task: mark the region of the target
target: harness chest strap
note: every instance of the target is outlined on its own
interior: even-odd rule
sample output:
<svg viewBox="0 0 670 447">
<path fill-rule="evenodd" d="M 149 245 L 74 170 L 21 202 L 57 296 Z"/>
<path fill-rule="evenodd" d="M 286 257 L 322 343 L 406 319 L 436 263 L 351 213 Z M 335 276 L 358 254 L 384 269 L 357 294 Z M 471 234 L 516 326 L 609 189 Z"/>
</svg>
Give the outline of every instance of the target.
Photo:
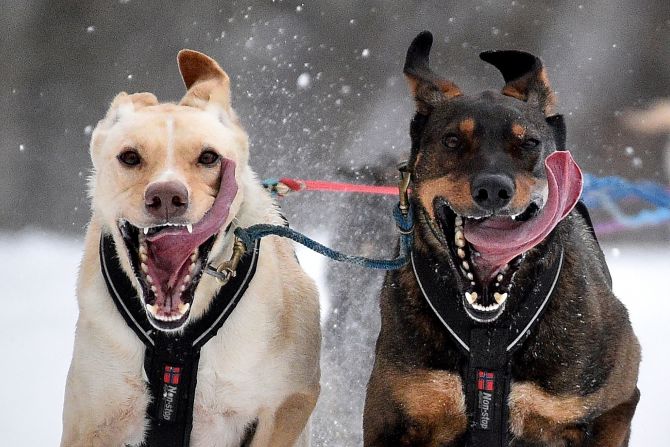
<svg viewBox="0 0 670 447">
<path fill-rule="evenodd" d="M 143 447 L 189 447 L 200 350 L 216 334 L 236 307 L 254 276 L 259 256 L 260 240 L 255 241 L 253 248 L 240 259 L 235 276 L 231 276 L 229 282 L 222 286 L 206 314 L 179 333 L 166 332 L 155 329 L 149 321 L 143 305 L 127 275 L 121 268 L 113 239 L 110 235 L 102 235 L 100 243 L 100 258 L 103 276 L 109 292 L 118 310 L 128 325 L 145 345 L 144 369 L 151 399 L 146 412 L 146 418 L 149 423 Z"/>
<path fill-rule="evenodd" d="M 460 301 L 452 296 L 443 299 L 443 289 L 435 285 L 434 270 L 420 263 L 412 251 L 411 260 L 415 276 L 426 301 L 453 338 L 464 356 L 462 375 L 465 381 L 464 387 L 469 422 L 468 445 L 472 447 L 508 447 L 510 439 L 508 424 L 508 407 L 507 403 L 510 391 L 512 358 L 514 353 L 523 343 L 540 320 L 560 275 L 564 254 L 562 244 L 551 265 L 541 273 L 534 288 L 520 300 L 514 320 L 504 313 L 495 323 L 479 324 L 469 318 L 461 307 Z"/>
</svg>

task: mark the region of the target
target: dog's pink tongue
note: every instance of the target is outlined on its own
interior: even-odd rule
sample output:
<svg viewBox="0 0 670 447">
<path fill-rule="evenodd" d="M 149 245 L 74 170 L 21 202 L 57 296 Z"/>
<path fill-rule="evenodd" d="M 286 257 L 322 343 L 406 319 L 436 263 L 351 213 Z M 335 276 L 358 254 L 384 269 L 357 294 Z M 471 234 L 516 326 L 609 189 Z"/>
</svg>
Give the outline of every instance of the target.
<svg viewBox="0 0 670 447">
<path fill-rule="evenodd" d="M 237 183 L 235 177 L 235 162 L 222 158 L 220 187 L 216 198 L 212 206 L 200 221 L 193 225 L 192 234 L 184 227 L 175 227 L 147 237 L 148 245 L 148 254 L 147 265 L 152 276 L 163 288 L 168 287 L 172 289 L 177 284 L 180 274 L 185 275 L 189 270 L 182 268 L 196 248 L 220 230 L 225 223 L 229 213 L 231 205 L 237 193 Z"/>
<path fill-rule="evenodd" d="M 548 185 L 548 195 L 547 202 L 537 216 L 525 222 L 516 222 L 509 218 L 491 218 L 481 221 L 466 221 L 464 228 L 464 235 L 466 239 L 481 255 L 476 261 L 477 267 L 481 276 L 487 279 L 496 274 L 500 268 L 522 253 L 527 251 L 541 242 L 572 209 L 578 200 L 582 190 L 583 181 L 582 172 L 568 151 L 558 151 L 551 154 L 546 158 L 545 163 Z"/>
</svg>

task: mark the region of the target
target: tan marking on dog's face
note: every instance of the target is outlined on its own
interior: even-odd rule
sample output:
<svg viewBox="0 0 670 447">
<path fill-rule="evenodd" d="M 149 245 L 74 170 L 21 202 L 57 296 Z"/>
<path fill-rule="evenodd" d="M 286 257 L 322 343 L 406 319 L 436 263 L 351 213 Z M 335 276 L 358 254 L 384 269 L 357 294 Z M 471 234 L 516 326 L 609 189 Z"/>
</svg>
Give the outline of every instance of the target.
<svg viewBox="0 0 670 447">
<path fill-rule="evenodd" d="M 121 104 L 109 123 L 109 118 L 101 122 L 96 129 L 91 148 L 91 153 L 95 170 L 91 193 L 94 207 L 110 225 L 122 218 L 139 227 L 153 226 L 158 223 L 146 212 L 144 196 L 146 190 L 153 182 L 176 181 L 185 185 L 188 191 L 189 203 L 187 211 L 181 219 L 193 223 L 199 221 L 210 208 L 218 192 L 220 177 L 220 162 L 210 167 L 199 164 L 198 159 L 203 150 L 211 150 L 236 163 L 236 174 L 246 167 L 248 156 L 247 137 L 243 130 L 231 121 L 221 122 L 218 115 L 197 108 L 170 104 L 151 105 L 137 108 L 134 104 Z M 120 153 L 130 149 L 135 150 L 141 158 L 140 165 L 131 167 L 126 166 L 117 159 Z"/>
<path fill-rule="evenodd" d="M 537 197 L 539 205 L 543 206 L 546 202 L 548 189 L 547 180 L 535 177 L 528 174 L 519 174 L 514 178 L 516 191 L 508 207 L 511 215 L 522 213 Z"/>
<path fill-rule="evenodd" d="M 466 118 L 460 122 L 458 126 L 460 131 L 464 134 L 469 138 L 472 139 L 474 134 L 475 124 L 475 120 L 472 118 Z"/>
<path fill-rule="evenodd" d="M 468 215 L 470 210 L 474 208 L 470 187 L 470 183 L 466 177 L 462 175 L 453 174 L 423 181 L 418 184 L 416 193 L 421 203 L 432 219 L 436 219 L 434 207 L 434 200 L 438 197 L 443 197 L 448 201 L 450 206 L 457 214 Z"/>
<path fill-rule="evenodd" d="M 526 130 L 524 126 L 520 124 L 516 123 L 512 123 L 511 130 L 514 137 L 520 140 L 522 140 L 525 136 Z"/>
</svg>

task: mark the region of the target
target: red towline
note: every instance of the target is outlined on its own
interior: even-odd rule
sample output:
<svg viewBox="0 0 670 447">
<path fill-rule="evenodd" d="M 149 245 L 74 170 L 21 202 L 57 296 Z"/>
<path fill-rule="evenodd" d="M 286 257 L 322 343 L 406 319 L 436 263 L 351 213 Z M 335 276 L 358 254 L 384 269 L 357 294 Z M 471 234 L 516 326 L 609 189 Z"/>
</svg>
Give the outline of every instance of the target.
<svg viewBox="0 0 670 447">
<path fill-rule="evenodd" d="M 308 180 L 288 178 L 279 178 L 279 184 L 275 185 L 276 191 L 279 195 L 284 195 L 286 192 L 281 191 L 280 183 L 291 191 L 325 191 L 336 192 L 359 193 L 377 194 L 384 195 L 398 195 L 399 191 L 398 186 L 378 186 L 337 182 L 314 180 Z"/>
</svg>

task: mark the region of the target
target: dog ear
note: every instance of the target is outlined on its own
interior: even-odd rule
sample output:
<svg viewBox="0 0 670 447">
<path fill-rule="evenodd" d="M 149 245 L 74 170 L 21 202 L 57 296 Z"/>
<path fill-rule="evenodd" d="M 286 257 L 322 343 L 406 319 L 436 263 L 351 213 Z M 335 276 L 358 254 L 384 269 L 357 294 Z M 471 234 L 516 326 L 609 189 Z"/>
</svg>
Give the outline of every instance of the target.
<svg viewBox="0 0 670 447">
<path fill-rule="evenodd" d="M 416 101 L 417 112 L 425 115 L 429 114 L 433 107 L 440 102 L 453 98 L 462 94 L 459 88 L 452 82 L 442 78 L 433 72 L 429 66 L 429 56 L 433 41 L 433 37 L 431 33 L 427 31 L 423 31 L 415 37 L 407 51 L 406 59 L 403 71 L 409 84 L 410 89 Z"/>
<path fill-rule="evenodd" d="M 547 123 L 551 126 L 552 130 L 553 129 L 556 147 L 556 150 L 561 151 L 565 151 L 566 141 L 566 127 L 564 117 L 560 114 L 556 114 L 558 115 L 553 115 L 546 118 Z"/>
<path fill-rule="evenodd" d="M 99 122 L 99 126 L 103 127 L 107 126 L 111 126 L 120 120 L 124 115 L 144 107 L 160 104 L 154 94 L 147 92 L 128 94 L 125 92 L 120 92 L 113 100 L 104 118 Z"/>
<path fill-rule="evenodd" d="M 227 112 L 231 112 L 230 89 L 230 81 L 228 76 L 213 59 L 202 53 L 193 50 L 183 49 L 178 54 L 178 65 L 182 78 L 187 89 L 187 93 L 178 104 L 183 105 L 203 108 L 208 104 L 216 104 L 223 107 Z"/>
<path fill-rule="evenodd" d="M 495 50 L 481 53 L 479 58 L 493 65 L 500 70 L 506 83 L 502 91 L 503 94 L 524 101 L 537 104 L 546 116 L 551 115 L 555 102 L 555 98 L 548 79 L 546 71 L 540 59 L 529 53 L 513 50 Z"/>
</svg>

